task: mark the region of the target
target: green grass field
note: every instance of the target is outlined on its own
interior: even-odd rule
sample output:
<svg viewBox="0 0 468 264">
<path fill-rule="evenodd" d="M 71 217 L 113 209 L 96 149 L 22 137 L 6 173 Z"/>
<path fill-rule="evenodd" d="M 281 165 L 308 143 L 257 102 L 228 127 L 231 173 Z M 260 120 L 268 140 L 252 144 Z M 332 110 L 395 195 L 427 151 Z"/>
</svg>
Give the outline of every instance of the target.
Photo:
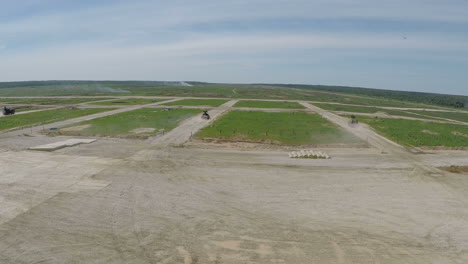
<svg viewBox="0 0 468 264">
<path fill-rule="evenodd" d="M 125 99 L 120 99 L 109 101 L 100 102 L 90 103 L 93 105 L 104 105 L 108 106 L 113 105 L 139 105 L 156 103 L 162 101 L 159 99 L 154 99 L 134 98 L 127 98 Z"/>
<path fill-rule="evenodd" d="M 234 106 L 237 107 L 241 107 L 262 108 L 273 108 L 292 109 L 304 109 L 305 107 L 295 102 L 283 102 L 263 101 L 252 101 L 248 100 L 250 101 L 241 101 L 237 102 Z"/>
<path fill-rule="evenodd" d="M 165 104 L 163 105 L 172 106 L 215 106 L 213 107 L 219 106 L 227 102 L 229 100 L 215 99 L 184 99 L 182 100 L 181 100 Z"/>
<path fill-rule="evenodd" d="M 95 101 L 102 100 L 107 100 L 105 99 L 107 98 L 63 98 L 65 99 L 59 98 L 12 98 L 8 99 L 2 98 L 1 97 L 0 102 L 8 104 L 24 104 L 47 105 L 68 105 L 77 104 Z M 111 99 L 110 97 L 106 99 Z"/>
<path fill-rule="evenodd" d="M 72 109 L 64 109 L 49 110 L 19 115 L 8 116 L 0 117 L 0 130 L 10 129 L 19 127 L 23 127 L 33 125 L 40 125 L 69 119 L 82 116 L 93 114 L 106 111 L 113 110 L 111 109 Z"/>
<path fill-rule="evenodd" d="M 432 147 L 436 146 L 455 147 L 464 147 L 468 146 L 468 126 L 436 123 L 431 123 L 422 121 L 382 118 L 369 118 L 359 117 L 360 121 L 368 124 L 381 134 L 402 145 L 419 147 L 424 146 Z"/>
<path fill-rule="evenodd" d="M 190 109 L 175 109 L 170 111 L 166 111 L 162 109 L 140 109 L 83 122 L 64 128 L 60 129 L 60 133 L 68 135 L 99 136 L 123 136 L 146 137 L 160 133 L 162 129 L 166 132 L 171 130 L 177 126 L 182 121 L 199 113 L 200 113 L 200 110 Z"/>
<path fill-rule="evenodd" d="M 361 142 L 360 140 L 337 127 L 320 116 L 314 114 L 277 112 L 279 113 L 236 111 L 231 111 L 213 124 L 199 132 L 196 136 L 201 139 L 210 139 L 214 138 L 257 142 L 268 142 L 292 145 L 329 144 L 352 143 L 357 143 Z"/>
</svg>

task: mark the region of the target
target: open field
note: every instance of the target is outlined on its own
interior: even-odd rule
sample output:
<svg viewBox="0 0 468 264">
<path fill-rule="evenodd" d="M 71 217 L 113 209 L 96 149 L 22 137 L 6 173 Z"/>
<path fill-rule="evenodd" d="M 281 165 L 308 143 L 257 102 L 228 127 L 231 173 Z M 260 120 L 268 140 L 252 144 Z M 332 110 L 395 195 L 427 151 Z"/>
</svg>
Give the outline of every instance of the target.
<svg viewBox="0 0 468 264">
<path fill-rule="evenodd" d="M 20 127 L 28 126 L 37 124 L 38 125 L 46 124 L 69 119 L 82 116 L 108 111 L 113 109 L 100 108 L 102 109 L 67 109 L 64 108 L 60 109 L 48 110 L 32 113 L 28 113 L 21 115 L 17 115 L 1 117 L 0 122 L 0 130 L 10 129 Z"/>
<path fill-rule="evenodd" d="M 406 97 L 400 97 L 408 100 L 400 100 L 390 99 L 384 96 L 378 97 L 377 96 L 371 97 L 364 93 L 346 93 L 339 90 L 335 91 L 324 89 L 324 86 L 308 86 L 305 88 L 300 86 L 257 84 L 220 84 L 198 83 L 194 82 L 186 83 L 175 82 L 171 83 L 163 82 L 117 82 L 69 81 L 67 82 L 55 81 L 49 82 L 0 83 L 0 96 L 71 96 L 75 95 L 86 96 L 129 96 L 133 95 L 142 96 L 168 96 L 197 97 L 242 98 L 275 99 L 304 100 L 318 102 L 332 102 L 362 105 L 372 105 L 415 108 L 439 108 L 434 104 L 423 104 L 419 102 L 420 96 L 411 94 Z M 459 97 L 454 96 L 448 104 L 451 105 L 453 100 L 464 100 L 464 97 Z M 433 97 L 443 97 L 438 94 Z M 436 99 L 431 101 L 438 102 Z"/>
<path fill-rule="evenodd" d="M 238 100 L 232 100 L 220 107 L 210 107 L 211 120 L 200 119 L 201 109 L 178 109 L 166 111 L 157 104 L 152 108 L 131 104 L 106 112 L 74 119 L 73 111 L 105 111 L 109 109 L 56 110 L 61 121 L 45 125 L 45 129 L 58 126 L 60 132 L 52 136 L 41 133 L 41 127 L 0 133 L 0 264 L 31 263 L 57 264 L 66 263 L 130 263 L 239 264 L 299 263 L 342 264 L 369 263 L 394 264 L 468 264 L 468 178 L 465 173 L 468 163 L 466 148 L 433 148 L 425 154 L 417 155 L 379 135 L 367 125 L 350 126 L 347 119 L 299 100 L 309 113 L 303 110 L 279 109 L 248 112 L 232 109 Z M 376 131 L 406 146 L 427 145 L 432 142 L 437 146 L 467 146 L 468 126 L 379 118 L 357 117 L 362 122 L 368 122 Z M 101 136 L 93 143 L 44 152 L 28 150 L 33 147 L 70 140 L 82 136 Z M 288 152 L 308 149 L 325 153 L 332 159 L 289 159 Z M 33 122 L 46 118 L 54 111 L 46 110 L 46 116 L 36 115 L 25 118 Z M 21 119 L 32 114 L 0 118 L 0 124 L 11 118 Z M 218 93 L 230 93 L 224 88 Z M 164 128 L 164 135 L 158 134 Z"/>
<path fill-rule="evenodd" d="M 58 133 L 68 135 L 93 136 L 121 136 L 142 137 L 146 137 L 157 134 L 162 133 L 162 131 L 168 132 L 177 126 L 182 121 L 196 114 L 200 113 L 200 110 L 184 109 L 177 109 L 169 111 L 166 111 L 162 109 L 149 109 L 145 108 L 124 113 L 114 115 L 76 124 L 60 129 Z"/>
<path fill-rule="evenodd" d="M 159 102 L 162 100 L 158 99 L 153 99 L 133 98 L 127 98 L 125 99 L 119 99 L 108 101 L 99 102 L 91 103 L 89 104 L 96 105 L 104 105 L 108 106 L 113 105 L 138 105 L 149 104 Z"/>
<path fill-rule="evenodd" d="M 23 98 L 25 99 L 19 98 L 1 98 L 0 102 L 8 104 L 24 104 L 47 105 L 70 105 L 83 103 L 101 100 L 111 99 L 109 98 L 101 98 L 97 99 L 93 98 L 72 98 L 68 99 L 64 98 Z"/>
<path fill-rule="evenodd" d="M 262 101 L 248 101 L 242 100 L 240 101 L 233 106 L 235 107 L 239 107 L 260 108 L 275 108 L 294 109 L 301 109 L 305 108 L 301 105 L 295 102 L 282 102 Z"/>
<path fill-rule="evenodd" d="M 360 117 L 359 120 L 372 126 L 377 131 L 388 138 L 403 145 L 420 147 L 424 146 L 433 147 L 439 146 L 450 147 L 468 147 L 468 126 L 448 124 L 433 123 L 420 121 L 399 119 L 379 118 L 372 118 Z"/>
<path fill-rule="evenodd" d="M 423 115 L 439 118 L 448 119 L 464 122 L 467 122 L 468 124 L 468 112 L 445 112 L 427 111 L 410 111 L 410 112 Z"/>
<path fill-rule="evenodd" d="M 280 113 L 258 112 L 232 111 L 227 114 L 210 126 L 204 129 L 195 136 L 201 139 L 209 138 L 210 139 L 216 138 L 220 139 L 249 141 L 256 142 L 271 142 L 280 144 L 299 145 L 326 144 L 336 144 L 357 143 L 361 142 L 357 138 L 338 128 L 318 115 L 303 113 Z"/>
<path fill-rule="evenodd" d="M 171 106 L 219 106 L 227 102 L 229 100 L 215 99 L 184 99 L 177 101 L 173 102 L 164 104 L 164 105 Z"/>
<path fill-rule="evenodd" d="M 16 107 L 15 109 L 17 113 L 21 112 L 32 111 L 32 110 L 45 109 L 44 107 L 39 107 L 29 106 L 25 106 L 23 107 L 18 107 L 20 108 Z"/>
<path fill-rule="evenodd" d="M 326 104 L 314 103 L 313 105 L 329 111 L 344 112 L 356 113 L 377 114 L 385 114 L 395 116 L 400 116 L 417 118 L 428 119 L 439 119 L 435 117 L 425 116 L 421 116 L 424 112 L 401 110 L 386 109 L 377 107 L 373 107 L 359 106 L 350 105 L 330 104 Z"/>
</svg>

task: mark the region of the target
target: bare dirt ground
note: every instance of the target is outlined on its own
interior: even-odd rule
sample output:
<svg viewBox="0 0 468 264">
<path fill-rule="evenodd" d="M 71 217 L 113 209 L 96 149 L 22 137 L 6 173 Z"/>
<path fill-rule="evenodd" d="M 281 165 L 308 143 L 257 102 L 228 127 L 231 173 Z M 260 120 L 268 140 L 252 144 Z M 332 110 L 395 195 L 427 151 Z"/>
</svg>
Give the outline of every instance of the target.
<svg viewBox="0 0 468 264">
<path fill-rule="evenodd" d="M 436 151 L 432 154 L 414 156 L 398 145 L 377 135 L 367 127 L 349 127 L 345 119 L 305 104 L 309 108 L 365 138 L 373 148 L 329 148 L 319 149 L 331 155 L 332 160 L 307 160 L 289 159 L 286 152 L 279 150 L 200 149 L 195 146 L 183 147 L 191 134 L 211 123 L 197 116 L 184 122 L 170 133 L 146 140 L 101 139 L 94 143 L 50 152 L 28 152 L 27 147 L 64 140 L 68 137 L 27 136 L 8 134 L 0 138 L 0 263 L 222 263 L 351 263 L 398 264 L 402 263 L 463 264 L 468 262 L 468 177 L 464 174 L 452 174 L 434 168 L 454 165 L 467 166 L 466 151 Z M 235 101 L 210 111 L 214 120 L 228 111 Z"/>
</svg>

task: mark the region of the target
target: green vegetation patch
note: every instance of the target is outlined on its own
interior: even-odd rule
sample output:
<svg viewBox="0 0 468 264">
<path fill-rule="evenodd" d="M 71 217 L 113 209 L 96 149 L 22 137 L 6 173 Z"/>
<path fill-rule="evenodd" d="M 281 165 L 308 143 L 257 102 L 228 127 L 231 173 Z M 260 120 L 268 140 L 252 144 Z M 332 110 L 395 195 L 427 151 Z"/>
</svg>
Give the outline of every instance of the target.
<svg viewBox="0 0 468 264">
<path fill-rule="evenodd" d="M 159 99 L 154 99 L 136 98 L 128 98 L 124 99 L 120 99 L 108 101 L 98 102 L 92 103 L 90 104 L 97 105 L 104 105 L 108 106 L 113 105 L 140 105 L 156 103 L 162 101 Z"/>
<path fill-rule="evenodd" d="M 432 147 L 436 146 L 453 147 L 464 147 L 468 146 L 468 126 L 439 123 L 433 123 L 421 121 L 383 118 L 366 118 L 360 117 L 359 120 L 372 126 L 376 131 L 394 141 L 407 146 L 414 146 L 418 147 L 425 146 Z"/>
<path fill-rule="evenodd" d="M 24 114 L 0 117 L 0 130 L 10 129 L 15 128 L 28 126 L 35 125 L 39 125 L 56 122 L 78 117 L 97 113 L 111 110 L 113 109 L 64 109 L 56 109 Z"/>
<path fill-rule="evenodd" d="M 231 111 L 225 115 L 219 120 L 212 125 L 204 129 L 197 134 L 197 137 L 201 139 L 210 139 L 214 138 L 232 140 L 275 143 L 294 145 L 327 144 L 360 143 L 361 141 L 352 135 L 334 125 L 318 115 L 305 113 L 275 112 L 277 113 L 254 111 L 255 112 L 239 111 Z"/>
<path fill-rule="evenodd" d="M 185 100 L 181 100 L 165 104 L 163 105 L 172 106 L 219 106 L 227 102 L 229 100 L 217 99 L 183 99 Z"/>
<path fill-rule="evenodd" d="M 285 102 L 275 101 L 253 101 L 247 100 L 245 101 L 241 101 L 237 102 L 234 106 L 237 107 L 241 107 L 262 108 L 273 108 L 292 109 L 304 109 L 305 107 L 295 102 L 291 102 L 283 101 Z"/>
<path fill-rule="evenodd" d="M 174 128 L 182 121 L 199 113 L 200 113 L 200 110 L 190 109 L 176 109 L 168 111 L 161 109 L 151 109 L 141 109 L 100 118 L 80 123 L 61 129 L 60 133 L 64 134 L 90 136 L 120 136 L 141 137 L 143 138 L 172 130 Z"/>
<path fill-rule="evenodd" d="M 68 105 L 77 104 L 95 101 L 101 100 L 112 99 L 110 98 L 15 98 L 5 99 L 1 98 L 0 102 L 10 104 L 23 104 L 46 105 Z"/>
</svg>

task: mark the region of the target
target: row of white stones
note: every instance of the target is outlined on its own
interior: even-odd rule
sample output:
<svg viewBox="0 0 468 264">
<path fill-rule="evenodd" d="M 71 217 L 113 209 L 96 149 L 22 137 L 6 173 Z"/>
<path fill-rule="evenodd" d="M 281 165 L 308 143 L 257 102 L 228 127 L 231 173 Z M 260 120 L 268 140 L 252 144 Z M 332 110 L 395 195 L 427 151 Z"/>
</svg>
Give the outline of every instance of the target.
<svg viewBox="0 0 468 264">
<path fill-rule="evenodd" d="M 328 159 L 332 158 L 330 156 L 319 151 L 320 152 L 306 150 L 302 150 L 300 151 L 296 151 L 289 153 L 289 157 L 292 158 L 299 158 L 318 159 Z"/>
</svg>

